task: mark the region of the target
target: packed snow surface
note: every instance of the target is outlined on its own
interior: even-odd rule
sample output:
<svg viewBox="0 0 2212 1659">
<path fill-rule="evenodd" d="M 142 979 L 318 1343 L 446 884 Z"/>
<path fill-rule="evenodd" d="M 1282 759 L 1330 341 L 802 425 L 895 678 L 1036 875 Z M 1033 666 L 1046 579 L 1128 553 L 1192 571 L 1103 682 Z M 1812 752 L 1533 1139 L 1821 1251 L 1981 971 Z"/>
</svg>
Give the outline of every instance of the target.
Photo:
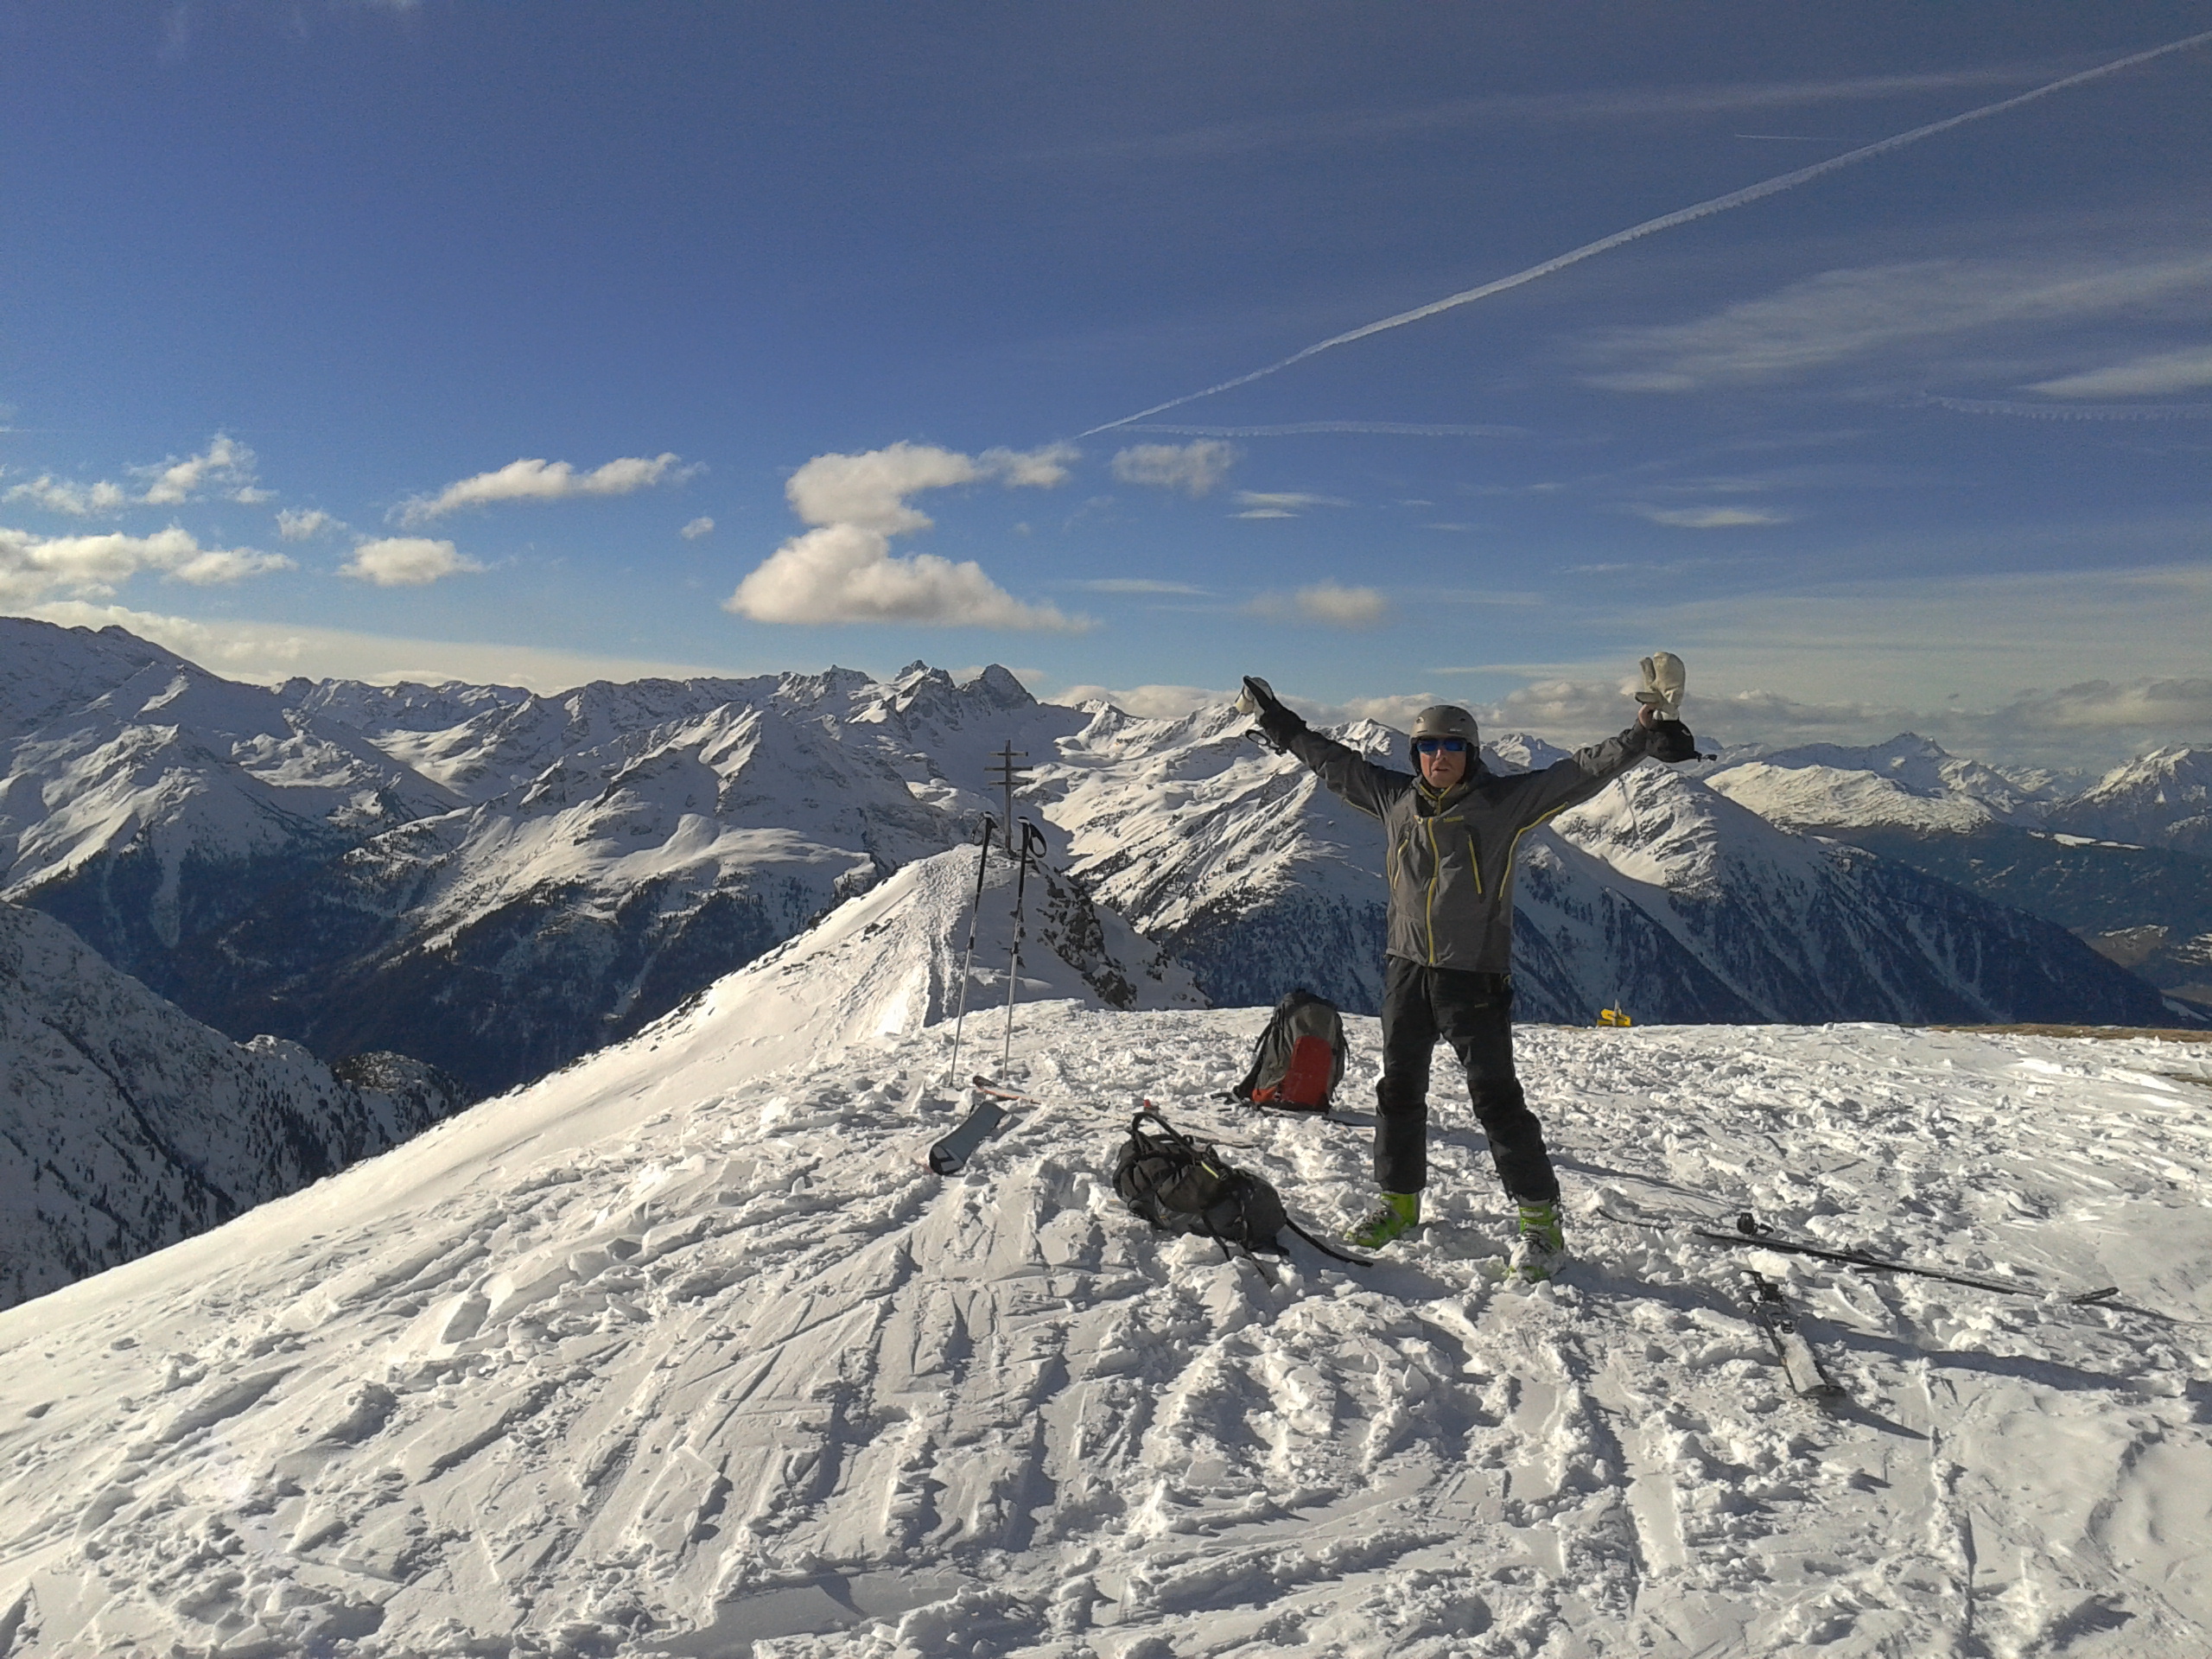
<svg viewBox="0 0 2212 1659">
<path fill-rule="evenodd" d="M 945 1064 L 948 1028 L 830 1047 L 772 1071 L 741 1010 L 706 999 L 640 1036 L 218 1230 L 0 1315 L 0 1652 L 296 1654 L 1046 1655 L 2203 1654 L 2212 1644 L 2212 1217 L 2202 1178 L 2212 1130 L 2212 1051 L 2193 1045 L 1835 1027 L 1522 1030 L 1521 1058 L 1563 1166 L 1578 1265 L 1549 1287 L 1501 1285 L 1499 1200 L 1478 1132 L 1440 1084 L 1428 1230 L 1376 1265 L 1345 1268 L 1300 1246 L 1267 1276 L 1204 1241 L 1151 1233 L 1110 1192 L 1111 1155 L 1138 1093 L 1270 1179 L 1308 1224 L 1328 1227 L 1365 1204 L 1374 1022 L 1350 1021 L 1357 1052 L 1338 1120 L 1257 1116 L 1221 1103 L 1264 1018 L 1259 1010 L 1117 1014 L 1051 1002 L 1022 1011 L 1014 1063 L 1040 1098 L 949 1180 L 920 1162 L 961 1105 L 924 1087 Z M 1703 1245 L 1669 1217 L 1747 1208 L 1789 1230 L 2048 1289 L 2017 1297 Z M 1784 1283 L 1848 1398 L 1825 1408 L 1790 1395 L 1731 1281 L 1747 1258 Z M 2111 1284 L 2145 1312 L 2069 1305 L 2057 1294 Z"/>
</svg>

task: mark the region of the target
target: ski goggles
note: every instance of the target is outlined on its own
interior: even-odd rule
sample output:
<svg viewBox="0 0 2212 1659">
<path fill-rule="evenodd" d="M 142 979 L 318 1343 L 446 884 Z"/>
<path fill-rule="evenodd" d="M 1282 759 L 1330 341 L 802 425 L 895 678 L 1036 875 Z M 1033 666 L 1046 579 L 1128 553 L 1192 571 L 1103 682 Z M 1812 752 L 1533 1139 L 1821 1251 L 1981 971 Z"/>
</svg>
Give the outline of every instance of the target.
<svg viewBox="0 0 2212 1659">
<path fill-rule="evenodd" d="M 1459 753 L 1465 751 L 1467 744 L 1464 739 L 1456 737 L 1426 737 L 1415 739 L 1414 747 L 1417 753 L 1426 755 L 1440 752 L 1447 753 Z"/>
</svg>

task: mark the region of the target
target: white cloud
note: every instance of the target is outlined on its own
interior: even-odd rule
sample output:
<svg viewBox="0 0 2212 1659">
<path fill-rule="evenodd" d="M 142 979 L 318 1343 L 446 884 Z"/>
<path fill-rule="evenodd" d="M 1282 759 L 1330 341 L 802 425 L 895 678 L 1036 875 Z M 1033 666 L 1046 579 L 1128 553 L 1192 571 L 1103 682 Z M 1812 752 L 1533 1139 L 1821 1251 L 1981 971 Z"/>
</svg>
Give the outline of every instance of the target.
<svg viewBox="0 0 2212 1659">
<path fill-rule="evenodd" d="M 227 485 L 232 499 L 251 505 L 266 499 L 266 493 L 254 488 L 256 456 L 251 449 L 219 433 L 202 454 L 134 470 L 150 480 L 141 500 L 150 505 L 178 505 L 198 497 L 205 485 Z"/>
<path fill-rule="evenodd" d="M 911 444 L 901 441 L 874 452 L 820 454 L 797 469 L 786 484 L 786 499 L 802 521 L 815 525 L 851 524 L 889 536 L 929 529 L 934 521 L 904 499 L 915 492 L 998 479 L 1007 487 L 1055 487 L 1068 477 L 1067 465 L 1080 455 L 1071 445 L 1055 444 L 1028 453 L 995 448 L 974 457 L 934 446 Z"/>
<path fill-rule="evenodd" d="M 1236 493 L 1235 500 L 1245 510 L 1232 516 L 1241 518 L 1259 519 L 1294 518 L 1315 506 L 1349 507 L 1351 503 L 1341 498 L 1302 492 L 1261 492 L 1241 490 Z"/>
<path fill-rule="evenodd" d="M 690 520 L 682 526 L 678 532 L 680 537 L 688 541 L 696 541 L 712 533 L 715 527 L 715 522 L 711 517 L 702 515 Z"/>
<path fill-rule="evenodd" d="M 141 493 L 106 480 L 83 486 L 46 474 L 10 487 L 0 499 L 25 502 L 47 510 L 78 517 L 108 516 L 132 505 L 175 505 L 199 498 L 206 488 L 219 486 L 226 498 L 244 505 L 260 505 L 273 498 L 270 492 L 257 487 L 253 450 L 219 433 L 202 454 L 130 469 L 145 482 Z"/>
<path fill-rule="evenodd" d="M 787 541 L 738 585 L 724 608 L 757 621 L 789 624 L 897 621 L 930 625 L 1077 631 L 1090 625 L 1049 605 L 1026 604 L 999 588 L 974 561 L 956 563 L 934 555 L 893 556 L 891 537 L 926 529 L 934 522 L 906 499 L 912 493 L 998 478 L 1007 487 L 1051 487 L 1064 480 L 1077 451 L 1064 444 L 1025 453 L 995 448 L 975 457 L 931 446 L 898 442 L 876 451 L 816 455 L 787 480 L 786 497 L 799 518 L 815 527 Z"/>
<path fill-rule="evenodd" d="M 245 549 L 210 549 L 176 565 L 170 573 L 177 580 L 196 586 L 227 585 L 251 576 L 296 568 L 295 562 L 287 556 Z"/>
<path fill-rule="evenodd" d="M 68 600 L 25 608 L 22 613 L 66 627 L 120 626 L 232 678 L 273 683 L 295 676 L 352 678 L 381 685 L 405 681 L 433 683 L 447 680 L 523 686 L 549 694 L 598 679 L 680 678 L 744 672 L 742 664 L 709 664 L 583 653 L 495 642 L 434 640 L 225 619 L 204 620 Z"/>
<path fill-rule="evenodd" d="M 1312 724 L 1335 727 L 1370 720 L 1403 731 L 1409 728 L 1421 710 L 1443 700 L 1434 694 L 1424 691 L 1356 697 L 1339 703 L 1324 703 L 1299 700 L 1296 705 Z"/>
<path fill-rule="evenodd" d="M 397 511 L 399 523 L 416 526 L 461 508 L 512 501 L 549 501 L 585 497 L 620 496 L 690 476 L 692 469 L 681 467 L 679 455 L 666 452 L 656 457 L 622 457 L 588 471 L 578 472 L 569 462 L 521 458 L 502 467 L 449 484 L 434 496 L 411 498 Z"/>
<path fill-rule="evenodd" d="M 1681 528 L 1704 529 L 1771 526 L 1791 523 L 1790 515 L 1754 509 L 1714 506 L 1669 509 L 1638 505 L 1631 510 L 1652 523 Z"/>
<path fill-rule="evenodd" d="M 1372 627 L 1387 619 L 1389 607 L 1382 593 L 1371 588 L 1344 586 L 1328 582 L 1299 589 L 1294 596 L 1300 610 L 1312 620 L 1351 628 Z"/>
<path fill-rule="evenodd" d="M 975 482 L 985 475 L 976 458 L 933 446 L 909 444 L 902 441 L 879 450 L 849 454 L 834 453 L 816 456 L 795 471 L 785 488 L 788 502 L 803 522 L 814 525 L 849 524 L 888 536 L 928 529 L 934 521 L 904 499 L 912 493 Z"/>
<path fill-rule="evenodd" d="M 43 537 L 27 531 L 0 528 L 0 602 L 32 603 L 55 594 L 104 597 L 141 570 L 156 570 L 173 579 L 200 586 L 230 583 L 250 576 L 295 567 L 290 558 L 247 549 L 203 549 L 190 533 L 173 525 L 151 536 L 139 537 L 118 533 Z"/>
<path fill-rule="evenodd" d="M 792 624 L 899 621 L 931 625 L 1076 631 L 1088 625 L 1050 606 L 1025 604 L 997 587 L 974 561 L 956 563 L 931 554 L 893 556 L 887 535 L 861 524 L 842 522 L 816 528 L 788 541 L 742 581 L 724 607 L 756 621 Z"/>
<path fill-rule="evenodd" d="M 1007 487 L 1054 487 L 1067 480 L 1069 466 L 1081 456 L 1081 451 L 1073 444 L 1061 442 L 1046 445 L 1034 451 L 1017 452 L 1001 447 L 985 450 L 978 459 L 986 474 L 1001 478 Z"/>
<path fill-rule="evenodd" d="M 284 509 L 278 512 L 276 520 L 280 536 L 286 541 L 297 542 L 309 540 L 327 531 L 344 528 L 342 523 L 321 509 L 296 510 Z"/>
<path fill-rule="evenodd" d="M 2212 254 L 2193 253 L 2127 264 L 2084 260 L 1937 260 L 1838 270 L 1798 282 L 1764 298 L 1739 302 L 1688 323 L 1608 330 L 1584 343 L 1580 353 L 1592 367 L 1589 384 L 1624 391 L 1685 391 L 1708 385 L 1777 380 L 1850 359 L 1912 350 L 1916 372 L 1924 370 L 1928 343 L 2001 327 L 2027 327 L 2042 332 L 2056 323 L 2109 315 L 2195 315 L 2212 291 Z"/>
<path fill-rule="evenodd" d="M 486 567 L 458 553 L 453 542 L 420 537 L 389 537 L 363 541 L 356 545 L 353 559 L 340 568 L 340 575 L 383 587 L 425 586 L 453 575 L 480 572 Z"/>
<path fill-rule="evenodd" d="M 1253 614 L 1274 621 L 1306 621 L 1358 630 L 1374 627 L 1388 619 L 1389 605 L 1385 596 L 1377 589 L 1326 582 L 1298 589 L 1291 595 L 1270 593 L 1259 595 L 1246 607 Z"/>
<path fill-rule="evenodd" d="M 1146 578 L 1103 578 L 1080 581 L 1072 584 L 1087 591 L 1109 594 L 1204 596 L 1209 590 L 1188 583 Z"/>
<path fill-rule="evenodd" d="M 1114 476 L 1122 482 L 1147 486 L 1181 490 L 1194 498 L 1205 496 L 1223 481 L 1231 466 L 1241 458 L 1242 452 L 1230 442 L 1202 438 L 1185 445 L 1141 443 L 1117 452 L 1111 463 Z"/>
<path fill-rule="evenodd" d="M 133 499 L 125 490 L 111 481 L 102 480 L 88 485 L 79 485 L 43 474 L 35 479 L 10 486 L 0 499 L 10 503 L 21 501 L 43 509 L 77 517 L 105 516 L 118 512 Z"/>
<path fill-rule="evenodd" d="M 1722 692 L 1783 687 L 1793 703 L 1866 714 L 1856 726 L 1839 714 L 1835 731 L 1870 742 L 1908 727 L 1989 759 L 2106 765 L 2126 757 L 2122 747 L 2155 741 L 2212 745 L 2212 727 L 2190 723 L 2188 699 L 2134 693 L 2113 706 L 2137 710 L 2139 724 L 2058 723 L 2036 711 L 2060 689 L 2103 682 L 2136 685 L 2195 683 L 2205 676 L 2205 619 L 2212 611 L 2212 536 L 2202 521 L 2181 515 L 2107 524 L 2056 523 L 2036 537 L 2006 531 L 1999 540 L 2006 556 L 2031 562 L 2101 548 L 2103 563 L 1987 575 L 1910 574 L 1689 599 L 1673 605 L 1615 598 L 1612 613 L 1588 613 L 1593 634 L 1623 640 L 1629 657 L 1662 644 L 1689 663 L 1691 724 L 1723 742 L 1802 741 L 1790 723 L 1763 706 L 1721 706 Z M 1887 537 L 1863 560 L 1844 548 L 1829 557 L 1835 569 L 1885 567 L 1951 573 L 1992 545 L 1986 537 L 1941 535 L 1903 544 Z M 2113 556 L 2124 548 L 2185 563 L 2121 563 Z M 1582 674 L 1583 665 L 1560 665 L 1560 673 Z M 1992 711 L 2019 709 L 2001 722 Z M 1593 603 L 1613 591 L 1599 584 Z"/>
<path fill-rule="evenodd" d="M 2212 346 L 2145 355 L 2120 364 L 2036 383 L 2024 389 L 2058 397 L 2100 398 L 2156 396 L 2212 388 Z"/>
<path fill-rule="evenodd" d="M 1538 679 L 1510 691 L 1501 702 L 1482 707 L 1478 714 L 1485 730 L 1524 729 L 1542 735 L 1563 732 L 1581 739 L 1618 731 L 1636 718 L 1637 706 L 1629 696 L 1636 681 L 1554 677 Z"/>
<path fill-rule="evenodd" d="M 2018 728 L 2056 730 L 2136 728 L 2190 729 L 2212 735 L 2212 677 L 2142 678 L 2117 683 L 2101 678 L 2021 697 L 1997 712 L 1992 718 Z"/>
<path fill-rule="evenodd" d="M 1732 745 L 1754 743 L 1772 748 L 1815 741 L 1871 743 L 1908 730 L 1932 738 L 1954 752 L 2005 763 L 2101 768 L 2167 742 L 2203 746 L 2212 740 L 2212 678 L 2169 676 L 2118 682 L 2099 679 L 2012 695 L 1994 702 L 1879 702 L 1864 700 L 1815 702 L 1758 689 L 1713 692 L 1685 710 L 1695 728 Z"/>
</svg>

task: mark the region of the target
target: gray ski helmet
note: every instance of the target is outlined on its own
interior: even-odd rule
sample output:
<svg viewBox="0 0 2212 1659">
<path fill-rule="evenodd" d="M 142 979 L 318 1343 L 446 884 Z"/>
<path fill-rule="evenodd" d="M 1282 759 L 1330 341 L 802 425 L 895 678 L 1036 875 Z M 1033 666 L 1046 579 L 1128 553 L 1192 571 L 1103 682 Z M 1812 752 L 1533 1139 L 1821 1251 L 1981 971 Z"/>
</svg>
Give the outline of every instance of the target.
<svg viewBox="0 0 2212 1659">
<path fill-rule="evenodd" d="M 1425 737 L 1459 737 L 1465 740 L 1470 752 L 1471 766 L 1479 743 L 1478 722 L 1468 710 L 1457 705 L 1440 704 L 1423 709 L 1412 728 L 1410 737 L 1415 742 Z M 1410 751 L 1417 762 L 1418 749 Z"/>
</svg>

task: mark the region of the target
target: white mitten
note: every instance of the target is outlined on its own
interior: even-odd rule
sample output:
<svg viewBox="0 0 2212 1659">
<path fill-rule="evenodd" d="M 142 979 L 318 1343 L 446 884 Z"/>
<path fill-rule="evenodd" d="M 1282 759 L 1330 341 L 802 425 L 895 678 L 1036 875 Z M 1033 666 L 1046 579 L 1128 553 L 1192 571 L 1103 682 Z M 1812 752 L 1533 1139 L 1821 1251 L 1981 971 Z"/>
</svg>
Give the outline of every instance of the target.
<svg viewBox="0 0 2212 1659">
<path fill-rule="evenodd" d="M 1686 671 L 1680 658 L 1670 652 L 1662 651 L 1640 659 L 1644 685 L 1635 695 L 1637 702 L 1652 707 L 1656 718 L 1679 721 L 1681 702 L 1686 689 Z"/>
</svg>

